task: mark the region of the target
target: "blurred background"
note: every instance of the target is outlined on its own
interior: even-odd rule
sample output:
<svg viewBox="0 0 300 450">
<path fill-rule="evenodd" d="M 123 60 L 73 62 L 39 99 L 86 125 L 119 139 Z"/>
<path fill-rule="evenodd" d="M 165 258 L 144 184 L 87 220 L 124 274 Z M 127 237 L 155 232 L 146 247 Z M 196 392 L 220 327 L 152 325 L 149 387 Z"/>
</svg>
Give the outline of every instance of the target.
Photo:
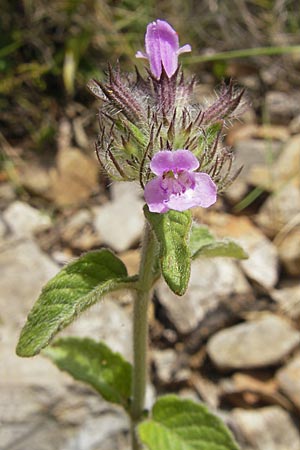
<svg viewBox="0 0 300 450">
<path fill-rule="evenodd" d="M 136 273 L 139 259 L 139 242 L 143 226 L 142 193 L 138 186 L 110 182 L 100 170 L 94 152 L 94 142 L 98 134 L 97 111 L 99 104 L 85 87 L 90 78 L 105 79 L 107 64 L 119 62 L 123 72 L 132 71 L 135 63 L 143 73 L 143 61 L 134 59 L 135 51 L 144 49 L 144 36 L 147 23 L 158 18 L 166 20 L 178 31 L 181 45 L 191 44 L 193 52 L 180 58 L 188 75 L 196 74 L 198 99 L 204 106 L 214 99 L 223 81 L 234 80 L 236 86 L 246 89 L 246 106 L 239 119 L 228 126 L 224 144 L 234 149 L 237 166 L 244 165 L 241 175 L 210 211 L 194 208 L 194 220 L 209 225 L 216 237 L 230 237 L 242 243 L 249 253 L 249 259 L 239 263 L 228 259 L 202 260 L 194 264 L 189 292 L 182 298 L 175 298 L 162 283 L 158 284 L 150 315 L 151 347 L 150 356 L 149 405 L 156 395 L 172 392 L 204 402 L 231 427 L 243 450 L 300 450 L 300 136 L 300 10 L 298 1 L 286 0 L 150 0 L 143 3 L 136 0 L 34 0 L 12 1 L 2 0 L 0 22 L 0 356 L 0 448 L 7 450 L 120 450 L 128 448 L 128 423 L 121 411 L 103 402 L 91 389 L 62 374 L 43 357 L 25 360 L 15 357 L 14 350 L 20 329 L 43 284 L 66 263 L 88 250 L 109 246 L 125 261 L 131 274 Z M 88 312 L 63 333 L 105 339 L 114 349 L 131 359 L 130 337 L 131 299 L 127 293 L 111 296 Z"/>
</svg>

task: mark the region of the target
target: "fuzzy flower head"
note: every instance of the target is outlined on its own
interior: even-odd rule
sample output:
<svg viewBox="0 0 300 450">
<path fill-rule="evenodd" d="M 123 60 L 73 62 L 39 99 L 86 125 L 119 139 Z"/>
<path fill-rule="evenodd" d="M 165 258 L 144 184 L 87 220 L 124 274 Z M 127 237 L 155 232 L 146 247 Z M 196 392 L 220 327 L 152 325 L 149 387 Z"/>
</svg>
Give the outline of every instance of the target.
<svg viewBox="0 0 300 450">
<path fill-rule="evenodd" d="M 178 57 L 181 53 L 190 52 L 191 50 L 191 46 L 187 44 L 182 47 L 179 47 L 179 42 L 178 35 L 174 29 L 165 21 L 161 20 L 157 20 L 148 25 L 145 37 L 145 45 L 146 53 L 139 51 L 135 54 L 137 58 L 144 58 L 149 60 L 151 72 L 156 79 L 160 79 L 162 72 L 163 68 L 170 79 L 178 67 Z"/>
<path fill-rule="evenodd" d="M 146 202 L 151 212 L 162 213 L 166 212 L 171 209 L 179 211 L 183 211 L 198 206 L 207 208 L 216 202 L 217 188 L 215 184 L 207 173 L 195 172 L 199 166 L 199 162 L 193 153 L 188 150 L 178 150 L 174 151 L 164 150 L 155 154 L 150 163 L 150 169 L 157 177 L 146 184 L 144 194 Z"/>
</svg>

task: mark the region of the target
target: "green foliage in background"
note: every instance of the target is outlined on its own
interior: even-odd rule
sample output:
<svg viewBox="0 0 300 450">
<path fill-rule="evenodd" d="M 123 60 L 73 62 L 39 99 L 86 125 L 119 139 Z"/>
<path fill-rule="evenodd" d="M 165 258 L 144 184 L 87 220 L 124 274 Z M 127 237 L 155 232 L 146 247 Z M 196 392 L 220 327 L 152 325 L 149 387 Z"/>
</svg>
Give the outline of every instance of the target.
<svg viewBox="0 0 300 450">
<path fill-rule="evenodd" d="M 300 10 L 297 0 L 285 0 L 278 2 L 267 0 L 225 0 L 221 2 L 204 1 L 152 0 L 143 3 L 136 0 L 54 0 L 50 2 L 45 0 L 26 0 L 14 2 L 3 0 L 1 5 L 0 28 L 2 32 L 0 36 L 0 106 L 1 114 L 0 125 L 6 138 L 13 143 L 26 137 L 26 148 L 43 151 L 54 151 L 56 143 L 57 124 L 60 118 L 69 114 L 72 118 L 80 110 L 81 117 L 93 100 L 85 88 L 87 80 L 94 77 L 103 79 L 108 59 L 113 62 L 119 59 L 124 70 L 132 63 L 136 51 L 143 48 L 144 33 L 147 23 L 159 17 L 168 20 L 186 41 L 192 44 L 194 61 L 209 49 L 220 52 L 267 46 L 285 46 L 299 44 Z M 221 60 L 209 63 L 217 79 L 226 76 L 227 62 Z M 293 60 L 284 60 L 287 76 L 293 76 L 295 70 L 288 70 L 287 65 L 293 65 Z M 94 115 L 87 125 L 93 127 Z M 136 61 L 140 68 L 144 62 Z M 265 56 L 265 63 L 268 64 L 269 58 Z M 251 53 L 254 60 L 257 52 Z M 67 107 L 72 103 L 72 108 Z"/>
</svg>

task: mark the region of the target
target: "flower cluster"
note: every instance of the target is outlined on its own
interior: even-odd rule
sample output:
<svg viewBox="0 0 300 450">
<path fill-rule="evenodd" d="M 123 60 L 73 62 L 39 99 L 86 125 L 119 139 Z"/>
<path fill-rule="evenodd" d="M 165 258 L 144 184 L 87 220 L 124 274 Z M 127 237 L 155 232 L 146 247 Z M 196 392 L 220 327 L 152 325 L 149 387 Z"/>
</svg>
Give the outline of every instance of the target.
<svg viewBox="0 0 300 450">
<path fill-rule="evenodd" d="M 222 145 L 222 130 L 226 121 L 231 119 L 241 101 L 243 92 L 236 92 L 231 84 L 223 87 L 216 101 L 206 108 L 197 102 L 194 96 L 195 79 L 185 79 L 182 69 L 178 63 L 178 55 L 192 50 L 190 45 L 179 46 L 178 35 L 168 23 L 162 20 L 158 20 L 148 25 L 145 37 L 145 52 L 138 51 L 135 57 L 148 59 L 150 66 L 145 77 L 136 69 L 135 75 L 122 75 L 119 68 L 108 67 L 108 80 L 104 82 L 91 80 L 88 85 L 91 92 L 103 101 L 99 113 L 100 134 L 96 143 L 96 149 L 99 161 L 106 172 L 112 179 L 128 181 L 138 180 L 144 190 L 145 199 L 151 212 L 163 213 L 171 209 L 181 211 L 197 206 L 208 207 L 216 201 L 216 193 L 222 191 L 238 174 L 231 175 L 233 153 Z"/>
</svg>

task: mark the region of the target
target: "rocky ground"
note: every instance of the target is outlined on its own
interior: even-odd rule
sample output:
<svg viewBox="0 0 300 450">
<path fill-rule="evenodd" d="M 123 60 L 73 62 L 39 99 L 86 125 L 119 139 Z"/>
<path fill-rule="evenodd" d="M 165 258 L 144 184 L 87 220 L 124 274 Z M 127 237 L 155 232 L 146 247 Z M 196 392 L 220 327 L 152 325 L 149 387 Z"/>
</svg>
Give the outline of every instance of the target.
<svg viewBox="0 0 300 450">
<path fill-rule="evenodd" d="M 243 450 L 300 450 L 300 120 L 300 93 L 269 90 L 263 99 L 270 120 L 262 126 L 253 107 L 249 107 L 240 122 L 227 131 L 227 143 L 235 149 L 237 166 L 244 165 L 242 175 L 210 211 L 194 208 L 194 220 L 209 226 L 216 236 L 233 238 L 242 243 L 249 254 L 249 259 L 241 262 L 228 259 L 201 260 L 194 262 L 189 291 L 181 299 L 171 293 L 163 282 L 158 283 L 150 313 L 151 347 L 150 355 L 151 375 L 148 403 L 157 395 L 172 391 L 205 403 L 225 420 L 234 433 Z M 139 242 L 143 227 L 142 194 L 137 186 L 130 184 L 108 184 L 103 178 L 99 181 L 99 170 L 91 151 L 83 151 L 88 141 L 81 123 L 66 118 L 60 123 L 56 159 L 50 170 L 35 160 L 28 162 L 20 160 L 18 150 L 5 141 L 5 151 L 14 159 L 13 177 L 2 176 L 0 187 L 0 353 L 1 357 L 0 372 L 0 448 L 4 450 L 125 450 L 129 448 L 127 419 L 122 412 L 101 400 L 92 390 L 61 373 L 45 358 L 20 359 L 14 352 L 20 329 L 43 284 L 66 263 L 83 252 L 109 245 L 126 263 L 131 274 L 136 273 L 139 259 Z M 120 296 L 111 296 L 81 317 L 63 333 L 103 339 L 114 349 L 131 359 L 131 297 L 125 293 Z M 71 145 L 73 133 L 78 146 Z"/>
</svg>

